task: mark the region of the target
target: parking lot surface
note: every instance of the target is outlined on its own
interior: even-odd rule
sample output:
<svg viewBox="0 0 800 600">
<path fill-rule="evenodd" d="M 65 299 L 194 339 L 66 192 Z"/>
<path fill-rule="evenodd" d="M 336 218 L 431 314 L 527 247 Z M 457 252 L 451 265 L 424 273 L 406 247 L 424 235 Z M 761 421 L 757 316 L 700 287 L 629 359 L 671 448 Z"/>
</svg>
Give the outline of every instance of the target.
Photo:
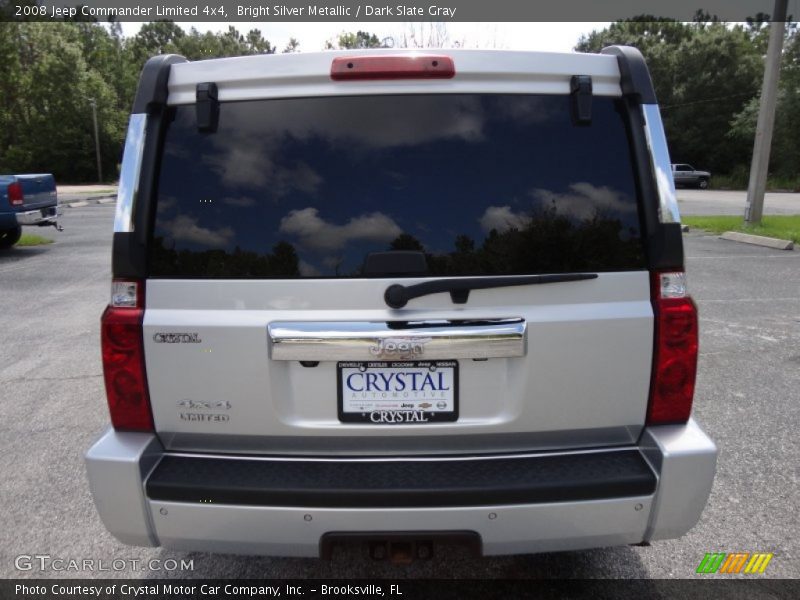
<svg viewBox="0 0 800 600">
<path fill-rule="evenodd" d="M 112 206 L 92 205 L 65 211 L 63 233 L 44 232 L 58 241 L 48 246 L 13 249 L 0 255 L 0 337 L 0 446 L 4 459 L 0 504 L 0 577 L 306 577 L 329 578 L 366 577 L 516 578 L 537 577 L 614 578 L 692 578 L 705 552 L 774 552 L 765 577 L 797 577 L 800 573 L 798 464 L 800 456 L 800 252 L 782 252 L 726 241 L 695 233 L 685 236 L 688 278 L 701 315 L 701 353 L 694 415 L 720 447 L 718 471 L 711 497 L 700 523 L 685 537 L 641 547 L 623 547 L 588 551 L 476 559 L 456 547 L 438 547 L 434 559 L 403 567 L 369 560 L 355 546 L 335 555 L 332 561 L 183 553 L 166 550 L 126 547 L 115 540 L 102 527 L 90 498 L 81 455 L 107 425 L 99 347 L 99 318 L 109 296 Z M 15 558 L 36 553 L 66 559 L 139 560 L 137 568 L 100 572 L 16 570 Z M 148 559 L 192 559 L 193 570 L 180 572 L 147 568 Z"/>
</svg>

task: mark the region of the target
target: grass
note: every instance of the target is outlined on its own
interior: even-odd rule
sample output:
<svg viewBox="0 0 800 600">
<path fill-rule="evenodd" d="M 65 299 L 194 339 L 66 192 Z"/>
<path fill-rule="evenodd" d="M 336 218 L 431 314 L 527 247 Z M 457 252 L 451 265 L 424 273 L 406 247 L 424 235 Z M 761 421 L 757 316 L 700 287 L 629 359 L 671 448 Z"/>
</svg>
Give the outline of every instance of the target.
<svg viewBox="0 0 800 600">
<path fill-rule="evenodd" d="M 20 239 L 16 245 L 19 246 L 36 246 L 49 244 L 54 242 L 52 239 L 46 238 L 35 234 L 23 233 Z"/>
<path fill-rule="evenodd" d="M 800 215 L 763 216 L 761 226 L 753 227 L 745 226 L 742 217 L 738 216 L 682 216 L 682 223 L 691 227 L 701 229 L 717 234 L 727 231 L 736 231 L 775 238 L 791 240 L 800 245 Z"/>
</svg>

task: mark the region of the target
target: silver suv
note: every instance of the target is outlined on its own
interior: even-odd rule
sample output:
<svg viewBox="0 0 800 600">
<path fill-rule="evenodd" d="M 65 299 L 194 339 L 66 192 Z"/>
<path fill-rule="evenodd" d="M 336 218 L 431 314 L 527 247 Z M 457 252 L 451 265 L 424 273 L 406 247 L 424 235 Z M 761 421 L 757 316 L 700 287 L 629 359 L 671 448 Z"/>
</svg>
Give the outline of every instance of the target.
<svg viewBox="0 0 800 600">
<path fill-rule="evenodd" d="M 528 553 L 637 543 L 680 536 L 696 524 L 710 492 L 718 450 L 691 417 L 698 346 L 697 313 L 685 285 L 681 230 L 664 134 L 649 74 L 638 50 L 611 46 L 598 55 L 453 50 L 432 52 L 367 51 L 244 57 L 194 62 L 173 55 L 152 58 L 142 73 L 127 136 L 114 230 L 112 299 L 102 318 L 102 353 L 111 426 L 86 454 L 88 476 L 97 508 L 108 530 L 123 542 L 176 549 L 324 557 L 336 542 L 353 539 L 424 546 L 439 538 L 462 539 L 484 554 Z"/>
<path fill-rule="evenodd" d="M 672 173 L 675 185 L 680 186 L 688 186 L 697 187 L 701 189 L 708 189 L 711 174 L 707 171 L 701 171 L 697 170 L 692 166 L 688 164 L 672 164 Z"/>
</svg>

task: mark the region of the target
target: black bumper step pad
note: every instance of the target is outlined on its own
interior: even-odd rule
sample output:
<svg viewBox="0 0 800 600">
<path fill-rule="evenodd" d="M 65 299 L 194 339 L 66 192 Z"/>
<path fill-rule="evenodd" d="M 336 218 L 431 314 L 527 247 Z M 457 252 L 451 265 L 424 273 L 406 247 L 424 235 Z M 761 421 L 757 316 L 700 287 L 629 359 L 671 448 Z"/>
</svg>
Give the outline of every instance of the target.
<svg viewBox="0 0 800 600">
<path fill-rule="evenodd" d="M 146 482 L 147 495 L 152 500 L 237 505 L 357 508 L 478 506 L 579 501 L 651 495 L 656 489 L 656 476 L 637 449 L 569 454 L 472 459 L 334 460 L 293 459 L 289 460 L 191 457 L 165 455 Z"/>
</svg>

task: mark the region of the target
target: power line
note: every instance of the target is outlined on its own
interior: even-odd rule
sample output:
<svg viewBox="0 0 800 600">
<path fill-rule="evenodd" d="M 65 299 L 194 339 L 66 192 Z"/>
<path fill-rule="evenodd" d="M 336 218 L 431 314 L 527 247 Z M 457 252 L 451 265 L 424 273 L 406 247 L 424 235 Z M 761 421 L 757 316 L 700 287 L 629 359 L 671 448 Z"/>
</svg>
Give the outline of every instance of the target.
<svg viewBox="0 0 800 600">
<path fill-rule="evenodd" d="M 756 94 L 752 93 L 739 93 L 737 94 L 730 94 L 723 96 L 712 98 L 688 102 L 666 105 L 660 105 L 660 110 L 665 110 L 671 108 L 687 106 L 691 105 L 709 103 L 727 99 L 734 97 L 741 97 L 748 96 L 752 98 L 756 97 Z"/>
</svg>

